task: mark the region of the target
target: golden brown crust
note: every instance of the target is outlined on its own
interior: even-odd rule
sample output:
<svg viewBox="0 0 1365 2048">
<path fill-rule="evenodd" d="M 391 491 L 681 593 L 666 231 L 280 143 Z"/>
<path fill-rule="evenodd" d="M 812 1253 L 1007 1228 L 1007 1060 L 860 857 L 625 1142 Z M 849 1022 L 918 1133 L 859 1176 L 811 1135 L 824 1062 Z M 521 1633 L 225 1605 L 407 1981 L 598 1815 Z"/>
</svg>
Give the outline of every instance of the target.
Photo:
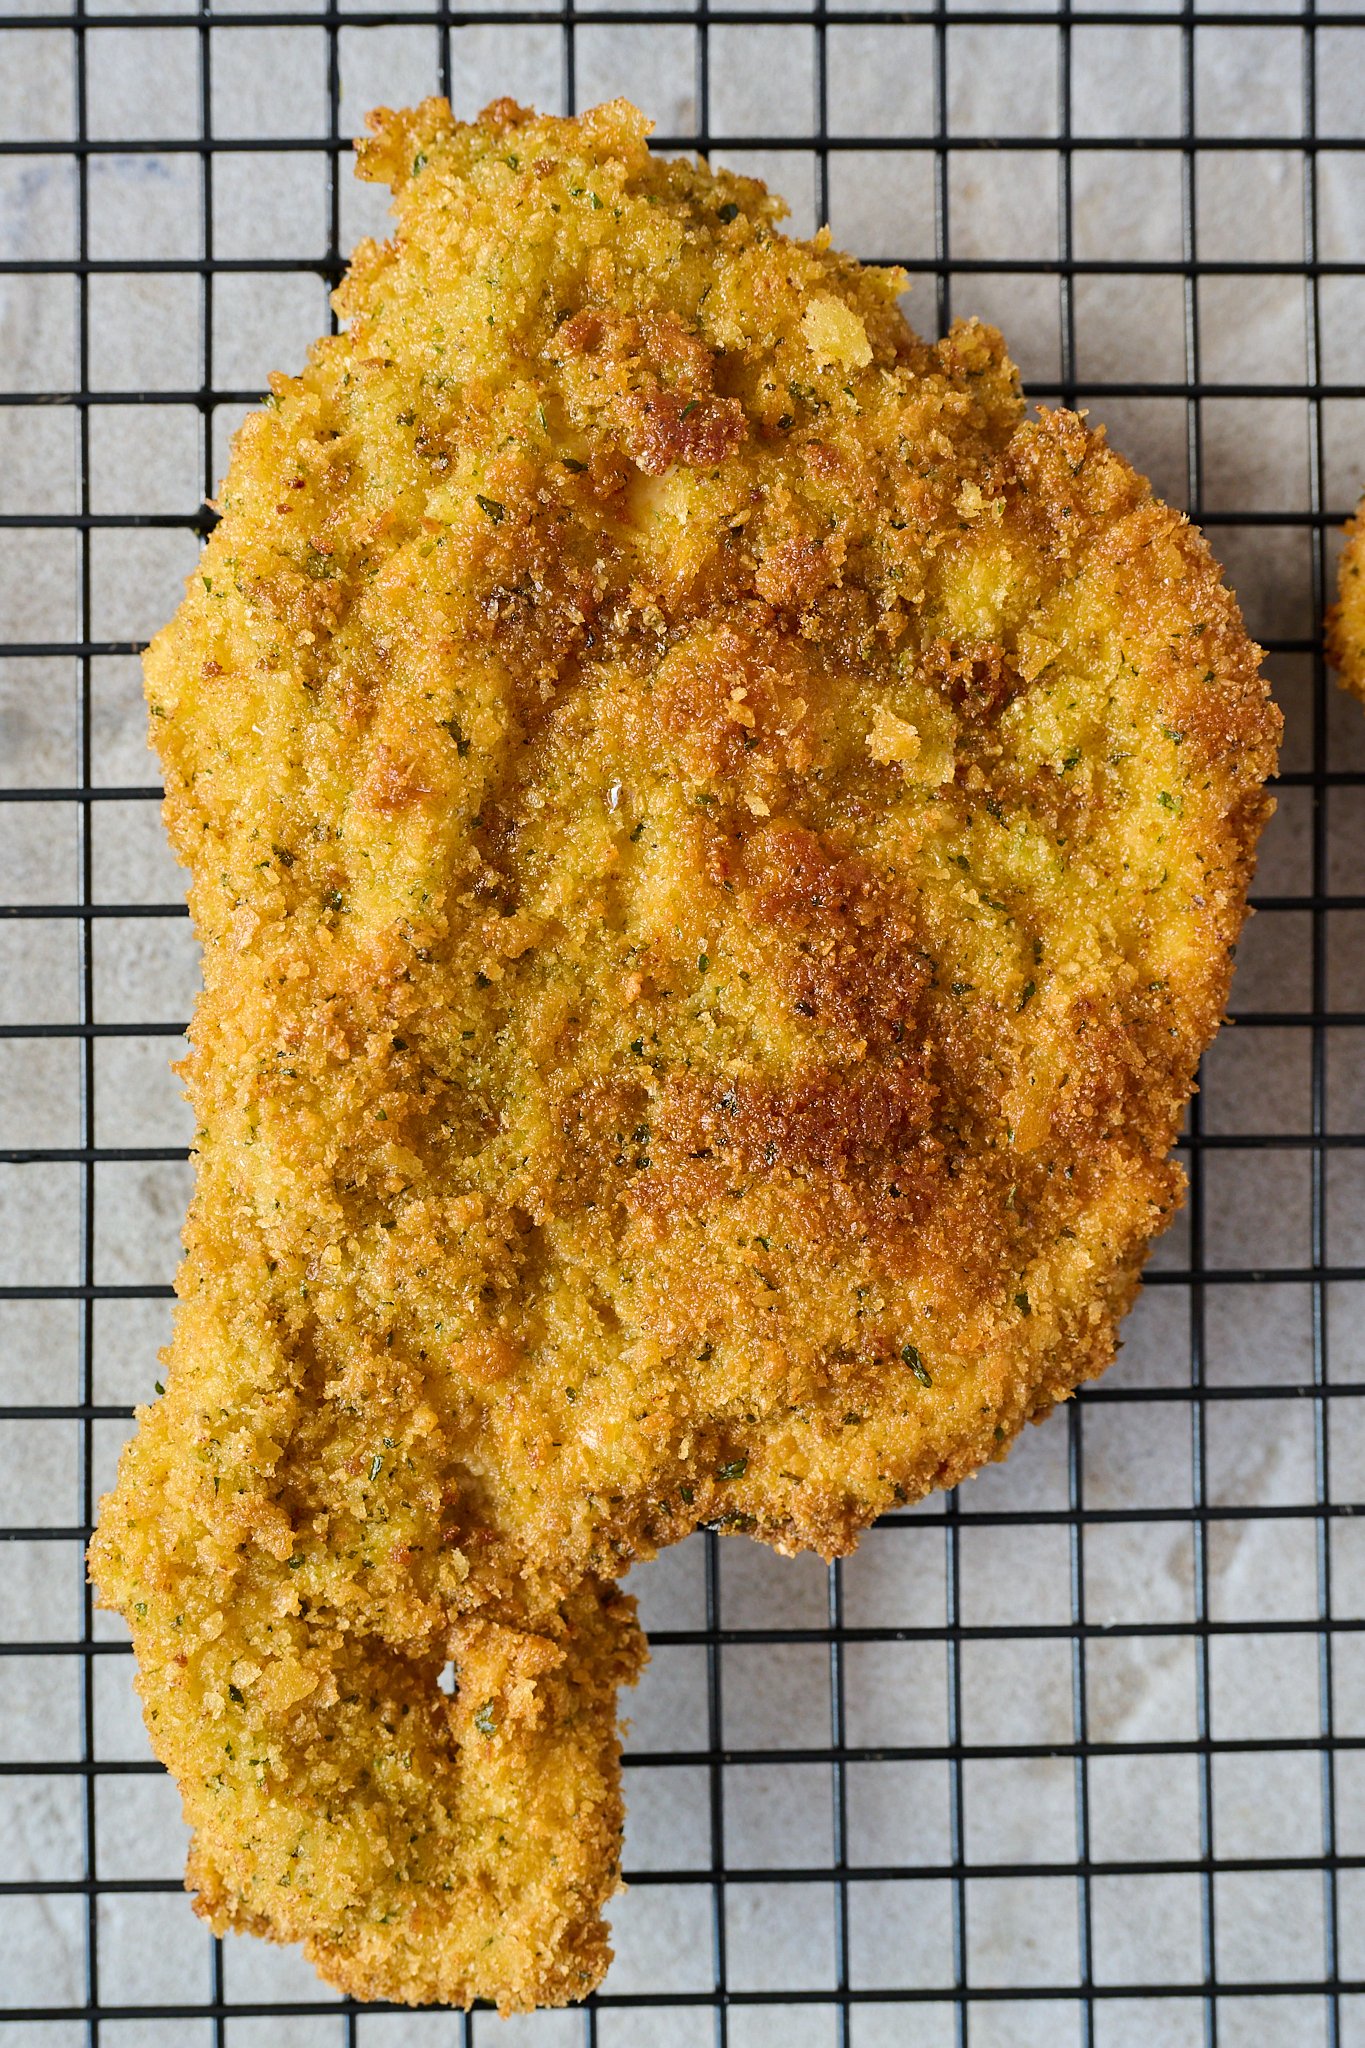
<svg viewBox="0 0 1365 2048">
<path fill-rule="evenodd" d="M 284 1357 L 270 1317 L 233 1305 L 226 1247 L 189 1230 L 200 1283 L 184 1275 L 168 1396 L 148 1411 L 92 1546 L 92 1566 L 106 1597 L 116 1592 L 131 1625 L 144 1713 L 155 1750 L 176 1776 L 194 1840 L 185 1878 L 210 1926 L 299 1941 L 328 1980 L 354 1995 L 421 2003 L 491 1998 L 505 2011 L 578 1998 L 599 1981 L 611 1957 L 602 1908 L 618 1886 L 622 1827 L 616 1694 L 637 1675 L 644 1651 L 631 1599 L 589 1577 L 561 1597 L 520 1579 L 466 1620 L 444 1590 L 469 1571 L 461 1551 L 443 1542 L 442 1500 L 405 1485 L 414 1465 L 381 1410 L 346 1401 L 347 1423 L 332 1433 L 311 1427 L 316 1358 L 302 1370 Z M 362 1525 L 320 1509 L 307 1469 L 324 1433 L 347 1474 L 371 1495 Z M 234 1435 L 248 1462 L 221 1484 Z M 235 1417 L 248 1418 L 256 1436 L 243 1446 Z M 380 1497 L 397 1487 L 405 1497 L 391 1510 Z M 420 1413 L 406 1429 L 438 1426 Z M 453 1664 L 453 1693 L 437 1682 Z"/>
<path fill-rule="evenodd" d="M 431 1689 L 445 1633 L 510 1629 L 541 1715 L 504 1768 L 582 1774 L 612 1836 L 610 1686 L 639 1648 L 600 1584 L 705 1520 L 837 1554 L 881 1511 L 1001 1456 L 1017 1429 L 1108 1362 L 1148 1244 L 1180 1197 L 1170 1152 L 1200 1053 L 1221 1016 L 1279 729 L 1250 643 L 1203 539 L 1073 414 L 1026 416 L 999 336 L 970 321 L 930 347 L 896 310 L 901 278 L 776 234 L 777 205 L 753 182 L 648 156 L 642 119 L 620 101 L 567 124 L 499 105 L 465 127 L 436 102 L 380 118 L 360 168 L 397 188 L 397 239 L 361 248 L 337 301 L 347 323 L 240 433 L 217 528 L 180 612 L 147 655 L 148 700 L 206 967 L 187 1080 L 202 1128 L 168 1391 L 127 1456 L 94 1551 L 102 1596 L 133 1615 L 149 1700 L 199 1831 L 198 1869 L 214 1914 L 293 1938 L 305 1920 L 260 1885 L 279 1843 L 229 1857 L 204 1792 L 194 1713 L 212 1680 L 208 1649 L 177 1667 L 172 1604 L 204 1589 L 272 1697 L 295 1682 L 260 1651 L 257 1597 L 334 1673 L 365 1644 L 380 1705 Z M 601 1966 L 595 1914 L 615 1871 L 560 1884 L 545 1854 L 535 1869 L 452 1866 L 451 1930 L 487 1887 L 521 1949 L 489 1958 L 431 1940 L 423 1894 L 398 1908 L 367 1865 L 311 1948 L 338 1982 L 403 1997 L 563 1998 Z M 318 1708 L 306 1700 L 275 1797 L 312 1792 Z M 411 1783 L 439 1804 L 452 1762 L 438 1725 Z M 555 1659 L 573 1613 L 585 1652 L 568 1677 Z M 458 1798 L 487 1799 L 479 1744 Z M 380 1835 L 415 1811 L 394 1792 Z"/>
<path fill-rule="evenodd" d="M 1365 520 L 1360 509 L 1345 527 L 1346 543 L 1339 562 L 1337 603 L 1328 611 L 1326 623 L 1327 658 L 1343 686 L 1365 702 Z"/>
</svg>

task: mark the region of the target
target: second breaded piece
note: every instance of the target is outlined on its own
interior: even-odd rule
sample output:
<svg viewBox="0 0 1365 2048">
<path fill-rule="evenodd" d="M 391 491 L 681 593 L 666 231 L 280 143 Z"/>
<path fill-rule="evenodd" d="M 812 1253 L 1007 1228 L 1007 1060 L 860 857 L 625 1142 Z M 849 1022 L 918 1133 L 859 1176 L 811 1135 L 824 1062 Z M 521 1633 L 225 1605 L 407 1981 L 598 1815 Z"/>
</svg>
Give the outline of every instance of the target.
<svg viewBox="0 0 1365 2048">
<path fill-rule="evenodd" d="M 777 233 L 778 204 L 747 180 L 649 157 L 643 120 L 622 102 L 562 123 L 501 103 L 467 126 L 433 103 L 382 119 L 361 167 L 397 190 L 396 240 L 362 247 L 337 302 L 347 325 L 238 437 L 217 528 L 179 613 L 147 656 L 148 698 L 207 975 L 190 1064 L 200 1174 L 166 1397 L 125 1459 L 94 1555 L 102 1595 L 132 1617 L 157 1744 L 185 1785 L 213 1914 L 309 1942 L 338 1981 L 400 1996 L 563 1997 L 604 1952 L 583 1932 L 615 1878 L 605 1845 L 592 1884 L 551 1827 L 506 1867 L 462 1816 L 487 1811 L 480 1679 L 445 1723 L 430 1705 L 443 1630 L 507 1629 L 558 1650 L 572 1625 L 585 1656 L 547 1664 L 539 1728 L 587 1758 L 597 1844 L 611 1842 L 609 1686 L 637 1652 L 601 1592 L 583 1588 L 705 1521 L 836 1554 L 882 1510 L 966 1475 L 1110 1357 L 1149 1242 L 1180 1198 L 1170 1147 L 1225 996 L 1279 727 L 1239 614 L 1201 537 L 1071 413 L 1028 420 L 1000 336 L 969 321 L 931 347 L 897 310 L 901 278 Z M 265 1810 L 289 1814 L 325 1765 L 327 1673 L 368 1678 L 325 1808 L 337 1852 L 305 1909 L 247 1777 L 216 1808 L 205 1780 L 208 1715 L 274 1729 Z M 423 1731 L 406 1768 L 367 1788 L 357 1760 L 406 1703 Z M 181 1635 L 189 1598 L 248 1651 L 227 1668 Z M 529 1949 L 483 1946 L 493 1908 L 531 1929 Z M 567 1785 L 575 1764 L 531 1747 L 506 1756 Z"/>
<path fill-rule="evenodd" d="M 1337 603 L 1328 611 L 1326 626 L 1326 657 L 1345 688 L 1365 702 L 1365 506 L 1346 523 L 1346 542 L 1339 562 Z"/>
</svg>

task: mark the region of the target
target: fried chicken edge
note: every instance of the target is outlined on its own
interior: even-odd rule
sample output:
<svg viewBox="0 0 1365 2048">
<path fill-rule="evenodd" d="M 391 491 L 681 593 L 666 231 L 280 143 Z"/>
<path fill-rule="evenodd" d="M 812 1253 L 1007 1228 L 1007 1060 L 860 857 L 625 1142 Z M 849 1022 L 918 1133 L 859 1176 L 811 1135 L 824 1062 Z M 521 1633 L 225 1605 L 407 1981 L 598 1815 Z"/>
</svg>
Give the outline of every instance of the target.
<svg viewBox="0 0 1365 2048">
<path fill-rule="evenodd" d="M 1360 507 L 1344 528 L 1346 539 L 1338 567 L 1337 600 L 1326 615 L 1326 654 L 1329 665 L 1336 671 L 1342 687 L 1365 702 L 1365 573 L 1365 518 Z"/>
</svg>

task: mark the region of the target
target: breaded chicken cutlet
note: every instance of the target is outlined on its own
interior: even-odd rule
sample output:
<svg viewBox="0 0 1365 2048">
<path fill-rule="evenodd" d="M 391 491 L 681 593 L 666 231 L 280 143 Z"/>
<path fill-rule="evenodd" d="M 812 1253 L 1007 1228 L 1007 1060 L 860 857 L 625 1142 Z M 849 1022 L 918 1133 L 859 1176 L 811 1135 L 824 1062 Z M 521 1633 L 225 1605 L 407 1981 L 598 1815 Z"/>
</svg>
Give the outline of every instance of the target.
<svg viewBox="0 0 1365 2048">
<path fill-rule="evenodd" d="M 1337 602 L 1328 613 L 1326 641 L 1327 658 L 1345 689 L 1365 701 L 1365 500 L 1345 528 L 1346 542 L 1339 564 Z"/>
<path fill-rule="evenodd" d="M 561 122 L 500 102 L 468 126 L 433 102 L 377 117 L 359 171 L 396 191 L 395 241 L 361 246 L 336 301 L 345 325 L 238 435 L 217 525 L 180 611 L 146 657 L 152 725 L 206 969 L 188 1066 L 198 1173 L 164 1399 L 142 1415 L 91 1552 L 100 1596 L 131 1622 L 152 1742 L 177 1773 L 196 1840 L 189 1875 L 212 1922 L 302 1940 L 327 1977 L 358 1994 L 521 2005 L 578 1995 L 600 1976 L 619 1834 L 613 1692 L 641 1652 L 616 1576 L 703 1522 L 837 1555 L 883 1510 L 965 1477 L 1110 1358 L 1149 1243 L 1181 1196 L 1170 1145 L 1225 999 L 1279 728 L 1236 608 L 1201 537 L 1072 413 L 1028 419 L 1000 336 L 970 320 L 930 346 L 896 309 L 903 278 L 778 233 L 781 205 L 750 180 L 648 155 L 645 120 L 622 101 Z"/>
</svg>

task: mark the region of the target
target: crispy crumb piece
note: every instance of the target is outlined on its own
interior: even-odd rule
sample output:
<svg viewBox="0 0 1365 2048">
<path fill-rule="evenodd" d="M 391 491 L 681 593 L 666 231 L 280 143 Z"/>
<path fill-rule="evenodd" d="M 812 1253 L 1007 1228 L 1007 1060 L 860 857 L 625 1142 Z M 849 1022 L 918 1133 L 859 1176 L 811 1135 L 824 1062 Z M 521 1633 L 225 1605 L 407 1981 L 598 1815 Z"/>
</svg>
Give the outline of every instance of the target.
<svg viewBox="0 0 1365 2048">
<path fill-rule="evenodd" d="M 878 705 L 875 710 L 867 742 L 868 750 L 874 760 L 883 764 L 911 765 L 921 751 L 921 741 L 914 727 L 888 710 L 885 705 Z"/>
<path fill-rule="evenodd" d="M 872 361 L 873 353 L 864 324 L 856 310 L 838 298 L 823 296 L 813 299 L 801 319 L 801 331 L 809 349 L 819 360 L 854 369 L 866 368 Z"/>
</svg>

